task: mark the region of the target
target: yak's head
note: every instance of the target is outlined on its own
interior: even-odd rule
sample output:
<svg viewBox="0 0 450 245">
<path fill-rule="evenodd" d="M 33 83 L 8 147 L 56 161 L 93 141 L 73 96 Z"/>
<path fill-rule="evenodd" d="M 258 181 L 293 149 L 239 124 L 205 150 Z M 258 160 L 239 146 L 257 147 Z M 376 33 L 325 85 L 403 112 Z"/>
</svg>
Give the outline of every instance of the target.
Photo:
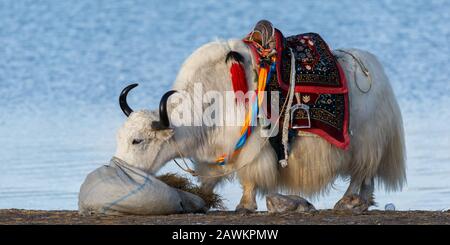
<svg viewBox="0 0 450 245">
<path fill-rule="evenodd" d="M 232 72 L 236 65 L 245 67 L 245 76 L 240 72 L 235 73 L 246 82 L 246 75 L 250 82 L 254 80 L 252 66 L 251 51 L 242 40 L 229 40 L 209 43 L 203 46 L 193 53 L 185 62 L 179 72 L 174 86 L 177 90 L 176 95 L 173 90 L 164 94 L 161 99 L 159 109 L 152 111 L 139 110 L 134 112 L 128 105 L 126 99 L 128 92 L 138 84 L 131 84 L 123 90 L 119 99 L 121 109 L 128 118 L 118 132 L 116 156 L 130 164 L 146 171 L 155 172 L 171 159 L 180 156 L 179 152 L 188 155 L 191 146 L 197 146 L 195 139 L 189 137 L 190 133 L 210 127 L 206 124 L 201 127 L 190 127 L 198 121 L 215 120 L 207 118 L 209 114 L 199 113 L 194 113 L 194 110 L 200 110 L 195 101 L 199 96 L 201 105 L 213 103 L 205 100 L 207 92 L 222 92 L 232 90 L 234 82 L 231 78 L 235 77 Z M 168 100 L 171 96 L 181 102 L 170 104 L 170 124 L 168 113 Z M 197 84 L 202 86 L 202 92 L 195 90 Z M 220 111 L 214 111 L 213 115 L 219 115 Z M 176 143 L 173 136 L 178 136 Z M 176 135 L 172 126 L 176 127 Z M 193 117 L 195 121 L 190 121 Z M 212 106 L 208 108 L 216 108 Z M 203 138 L 205 134 L 201 134 Z"/>
<path fill-rule="evenodd" d="M 116 157 L 121 159 L 131 165 L 151 173 L 158 171 L 169 157 L 167 152 L 163 150 L 163 146 L 170 140 L 174 132 L 170 127 L 166 107 L 167 99 L 176 91 L 169 91 L 162 97 L 160 105 L 159 111 L 140 110 L 135 112 L 128 106 L 126 98 L 129 91 L 138 85 L 133 84 L 126 87 L 122 92 L 119 98 L 120 107 L 124 113 L 128 118 L 118 131 L 117 136 L 117 144 Z"/>
</svg>

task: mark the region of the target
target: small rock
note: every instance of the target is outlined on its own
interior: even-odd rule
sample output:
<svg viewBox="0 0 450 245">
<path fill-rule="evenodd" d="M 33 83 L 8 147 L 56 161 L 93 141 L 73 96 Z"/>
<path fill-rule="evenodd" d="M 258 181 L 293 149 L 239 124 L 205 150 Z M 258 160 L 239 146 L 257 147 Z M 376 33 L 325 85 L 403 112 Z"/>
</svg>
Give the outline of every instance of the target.
<svg viewBox="0 0 450 245">
<path fill-rule="evenodd" d="M 389 203 L 385 205 L 385 211 L 395 211 L 396 209 L 394 204 L 393 203 Z"/>
<path fill-rule="evenodd" d="M 307 212 L 316 210 L 314 206 L 309 202 L 305 199 L 299 196 L 292 195 L 270 194 L 266 196 L 266 201 L 267 209 L 269 213 L 295 212 Z"/>
</svg>

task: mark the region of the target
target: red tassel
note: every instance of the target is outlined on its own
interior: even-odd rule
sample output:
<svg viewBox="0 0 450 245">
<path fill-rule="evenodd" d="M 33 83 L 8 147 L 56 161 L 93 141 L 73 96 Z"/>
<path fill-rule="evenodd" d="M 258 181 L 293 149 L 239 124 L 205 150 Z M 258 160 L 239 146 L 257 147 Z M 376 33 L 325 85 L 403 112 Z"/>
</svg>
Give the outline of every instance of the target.
<svg viewBox="0 0 450 245">
<path fill-rule="evenodd" d="M 245 95 L 248 92 L 248 88 L 245 70 L 242 64 L 238 62 L 233 62 L 230 69 L 231 78 L 234 92 L 242 91 Z"/>
</svg>

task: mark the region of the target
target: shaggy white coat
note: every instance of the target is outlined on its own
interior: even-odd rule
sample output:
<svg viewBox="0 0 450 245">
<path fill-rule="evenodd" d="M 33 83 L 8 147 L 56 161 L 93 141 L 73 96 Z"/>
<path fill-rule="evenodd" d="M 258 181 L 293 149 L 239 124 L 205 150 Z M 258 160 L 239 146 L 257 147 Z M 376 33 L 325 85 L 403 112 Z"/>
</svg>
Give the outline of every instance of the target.
<svg viewBox="0 0 450 245">
<path fill-rule="evenodd" d="M 359 86 L 367 88 L 369 81 L 353 58 L 341 52 L 334 52 L 346 75 L 348 82 L 349 92 L 351 145 L 347 151 L 339 149 L 320 137 L 308 136 L 295 137 L 289 158 L 289 165 L 285 168 L 278 167 L 275 153 L 266 138 L 261 137 L 257 128 L 251 136 L 235 161 L 222 167 L 214 166 L 214 160 L 221 154 L 232 151 L 239 136 L 240 127 L 203 127 L 181 126 L 171 130 L 158 131 L 151 128 L 151 121 L 158 120 L 158 111 L 139 111 L 132 113 L 127 121 L 118 133 L 118 144 L 116 156 L 131 164 L 154 173 L 167 162 L 182 155 L 193 159 L 196 164 L 195 168 L 200 175 L 207 176 L 223 173 L 238 169 L 237 176 L 242 183 L 251 184 L 262 193 L 270 191 L 284 190 L 293 193 L 312 196 L 325 192 L 338 176 L 352 179 L 348 193 L 357 193 L 362 183 L 370 183 L 374 178 L 389 191 L 401 189 L 406 180 L 405 171 L 405 147 L 401 113 L 391 86 L 382 66 L 375 56 L 365 51 L 354 49 L 346 49 L 362 61 L 369 71 L 372 79 L 372 87 L 368 93 L 362 93 L 356 86 L 355 76 Z M 247 80 L 250 89 L 255 89 L 255 62 L 248 47 L 240 40 L 210 42 L 196 50 L 185 62 L 181 68 L 172 89 L 186 92 L 191 96 L 196 96 L 194 92 L 194 83 L 202 83 L 204 92 L 211 90 L 220 91 L 232 91 L 229 70 L 229 64 L 225 63 L 226 54 L 232 50 L 244 55 Z M 183 118 L 172 118 L 172 123 L 179 125 L 185 120 L 199 120 L 203 113 L 193 113 Z M 200 177 L 205 186 L 212 188 L 219 182 L 221 178 Z M 234 104 L 225 109 L 245 111 L 242 105 Z M 134 138 L 144 139 L 144 143 L 135 146 L 131 143 Z M 192 112 L 202 110 L 198 105 L 192 105 Z M 169 114 L 177 108 L 169 106 Z M 227 118 L 224 120 L 236 120 L 236 118 Z"/>
</svg>

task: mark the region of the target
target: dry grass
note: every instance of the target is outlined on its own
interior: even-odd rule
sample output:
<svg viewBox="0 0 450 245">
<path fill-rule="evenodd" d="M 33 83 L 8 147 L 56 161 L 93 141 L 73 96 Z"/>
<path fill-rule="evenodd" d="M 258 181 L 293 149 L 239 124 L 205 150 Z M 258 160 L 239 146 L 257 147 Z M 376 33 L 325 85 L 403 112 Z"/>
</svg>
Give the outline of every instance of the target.
<svg viewBox="0 0 450 245">
<path fill-rule="evenodd" d="M 213 192 L 205 192 L 198 186 L 192 183 L 189 179 L 174 173 L 168 173 L 163 175 L 157 176 L 158 179 L 170 186 L 196 195 L 202 198 L 205 202 L 207 207 L 210 208 L 221 209 L 225 209 L 223 203 L 222 197 L 220 195 Z"/>
</svg>

